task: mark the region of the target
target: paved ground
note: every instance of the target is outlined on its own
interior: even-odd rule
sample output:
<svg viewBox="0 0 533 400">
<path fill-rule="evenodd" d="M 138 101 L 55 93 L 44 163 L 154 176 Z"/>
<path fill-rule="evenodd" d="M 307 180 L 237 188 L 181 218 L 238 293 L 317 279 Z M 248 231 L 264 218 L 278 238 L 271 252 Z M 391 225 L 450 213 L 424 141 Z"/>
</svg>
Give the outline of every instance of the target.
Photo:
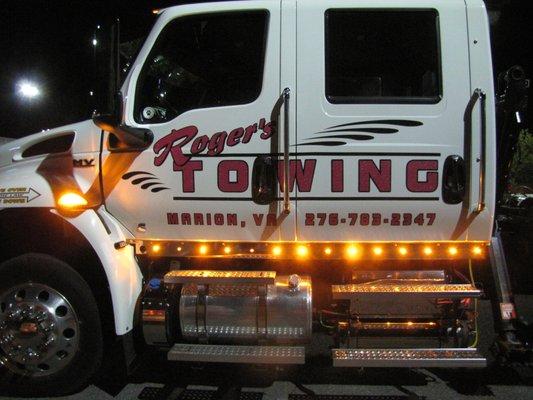
<svg viewBox="0 0 533 400">
<path fill-rule="evenodd" d="M 163 354 L 156 354 L 149 357 L 125 383 L 107 382 L 106 388 L 111 394 L 93 385 L 78 395 L 62 398 L 71 400 L 148 398 L 146 388 L 159 388 L 159 397 L 149 397 L 162 399 L 199 400 L 232 399 L 259 400 L 288 399 L 292 400 L 325 399 L 322 395 L 329 395 L 328 400 L 334 400 L 336 395 L 349 395 L 356 399 L 386 399 L 390 400 L 399 399 L 498 399 L 533 400 L 533 369 L 515 367 L 511 368 L 491 367 L 481 370 L 472 370 L 374 369 L 360 370 L 331 368 L 329 360 L 317 358 L 312 364 L 296 368 L 286 368 L 282 370 L 262 369 L 246 366 L 208 366 L 201 369 L 167 363 Z M 533 322 L 533 296 L 517 296 L 517 305 L 525 317 Z M 492 328 L 490 318 L 490 304 L 486 301 L 481 301 L 480 314 L 486 316 L 480 322 L 482 332 L 490 332 Z M 486 334 L 480 345 L 483 352 L 487 352 L 490 344 L 490 336 Z M 349 397 L 337 397 L 338 400 L 349 400 Z"/>
</svg>

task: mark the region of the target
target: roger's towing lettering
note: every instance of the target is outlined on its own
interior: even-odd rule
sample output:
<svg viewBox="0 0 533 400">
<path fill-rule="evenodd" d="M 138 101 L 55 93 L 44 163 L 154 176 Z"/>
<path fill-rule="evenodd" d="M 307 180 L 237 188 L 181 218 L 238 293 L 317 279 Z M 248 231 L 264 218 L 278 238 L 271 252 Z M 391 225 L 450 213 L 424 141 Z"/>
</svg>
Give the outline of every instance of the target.
<svg viewBox="0 0 533 400">
<path fill-rule="evenodd" d="M 23 204 L 28 203 L 42 195 L 31 187 L 11 187 L 9 188 L 0 188 L 0 203 L 5 205 L 14 204 Z"/>
<path fill-rule="evenodd" d="M 153 150 L 157 155 L 154 159 L 154 166 L 161 166 L 170 154 L 173 161 L 173 169 L 178 172 L 194 155 L 198 155 L 205 152 L 208 156 L 215 156 L 224 152 L 226 146 L 232 147 L 241 144 L 249 143 L 254 135 L 258 133 L 261 140 L 267 140 L 272 136 L 273 132 L 271 122 L 266 122 L 265 118 L 261 118 L 258 123 L 254 123 L 245 127 L 237 127 L 229 131 L 219 131 L 209 136 L 205 134 L 199 136 L 199 131 L 197 127 L 193 125 L 173 130 L 154 144 Z M 190 150 L 190 154 L 185 154 L 182 149 L 191 142 Z"/>
<path fill-rule="evenodd" d="M 393 159 L 372 159 L 362 158 L 358 160 L 340 158 L 331 160 L 321 157 L 294 160 L 290 160 L 289 169 L 289 189 L 293 193 L 295 186 L 300 193 L 311 193 L 318 181 L 318 176 L 329 169 L 328 178 L 327 193 L 344 193 L 356 191 L 356 195 L 374 192 L 386 194 L 392 192 L 392 188 L 396 185 L 397 189 L 405 189 L 410 193 L 423 193 L 428 194 L 437 191 L 439 185 L 438 168 L 438 159 L 403 160 Z M 226 159 L 219 162 L 216 168 L 216 183 L 219 193 L 243 193 L 249 191 L 252 172 L 249 161 L 242 160 Z M 193 193 L 197 191 L 196 183 L 206 176 L 209 172 L 204 169 L 204 162 L 200 160 L 194 160 L 177 169 L 181 172 L 181 193 Z M 279 191 L 283 191 L 284 170 L 283 161 L 278 160 L 278 177 Z M 181 196 L 175 200 L 187 200 L 187 196 Z M 338 157 L 344 156 L 340 153 Z"/>
</svg>

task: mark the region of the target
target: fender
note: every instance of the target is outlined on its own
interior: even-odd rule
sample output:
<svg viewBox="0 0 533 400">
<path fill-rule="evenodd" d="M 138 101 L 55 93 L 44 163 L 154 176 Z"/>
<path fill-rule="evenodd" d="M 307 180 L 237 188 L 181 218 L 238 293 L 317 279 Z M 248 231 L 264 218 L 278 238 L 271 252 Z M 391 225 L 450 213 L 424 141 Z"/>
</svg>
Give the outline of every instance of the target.
<svg viewBox="0 0 533 400">
<path fill-rule="evenodd" d="M 62 215 L 58 210 L 47 208 L 13 208 L 0 210 L 0 226 L 11 227 L 0 234 L 2 238 L 0 248 L 0 262 L 22 254 L 34 252 L 48 254 L 64 261 L 80 273 L 92 289 L 100 306 L 103 320 L 109 334 L 114 333 L 121 336 L 131 331 L 134 326 L 134 312 L 137 300 L 142 288 L 142 276 L 133 254 L 133 247 L 129 246 L 115 248 L 116 241 L 126 240 L 130 237 L 127 231 L 102 209 L 88 209 L 74 216 Z"/>
<path fill-rule="evenodd" d="M 131 245 L 116 250 L 115 243 L 133 238 L 103 207 L 97 210 L 87 210 L 75 217 L 67 217 L 54 210 L 51 210 L 76 228 L 83 235 L 93 248 L 103 267 L 107 277 L 113 305 L 115 326 L 117 335 L 123 335 L 132 330 L 135 307 L 142 288 L 142 274 L 134 256 L 134 249 Z"/>
<path fill-rule="evenodd" d="M 142 277 L 139 267 L 134 257 L 133 248 L 129 246 L 116 250 L 114 244 L 132 237 L 115 219 L 105 211 L 100 180 L 101 163 L 100 158 L 102 131 L 89 120 L 14 140 L 0 146 L 0 209 L 48 209 L 78 230 L 94 250 L 102 265 L 107 279 L 112 301 L 116 335 L 122 335 L 132 330 L 135 305 L 141 291 Z M 88 209 L 80 212 L 65 214 L 56 210 L 57 199 L 63 193 L 70 190 L 81 192 L 88 201 Z M 109 160 L 108 164 L 113 164 L 114 160 Z"/>
</svg>

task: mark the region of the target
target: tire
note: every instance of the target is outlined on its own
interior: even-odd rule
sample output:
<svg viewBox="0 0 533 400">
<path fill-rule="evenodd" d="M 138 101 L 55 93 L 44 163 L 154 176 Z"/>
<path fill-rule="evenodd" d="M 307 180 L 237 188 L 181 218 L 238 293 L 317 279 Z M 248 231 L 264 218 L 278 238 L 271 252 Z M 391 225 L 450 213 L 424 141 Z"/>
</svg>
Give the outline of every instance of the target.
<svg viewBox="0 0 533 400">
<path fill-rule="evenodd" d="M 95 298 L 90 288 L 81 276 L 69 265 L 48 255 L 31 253 L 16 257 L 0 264 L 0 365 L 4 364 L 0 369 L 0 393 L 21 396 L 46 396 L 71 394 L 85 388 L 101 365 L 103 352 L 103 339 L 101 323 Z"/>
</svg>

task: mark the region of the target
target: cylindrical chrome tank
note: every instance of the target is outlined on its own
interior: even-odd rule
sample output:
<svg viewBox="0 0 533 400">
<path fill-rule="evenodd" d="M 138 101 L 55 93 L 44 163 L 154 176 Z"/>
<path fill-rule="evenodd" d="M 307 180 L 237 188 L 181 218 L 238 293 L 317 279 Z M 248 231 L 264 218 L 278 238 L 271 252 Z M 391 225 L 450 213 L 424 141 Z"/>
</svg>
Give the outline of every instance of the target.
<svg viewBox="0 0 533 400">
<path fill-rule="evenodd" d="M 186 284 L 182 287 L 179 308 L 179 317 L 183 339 L 195 341 L 200 339 L 212 343 L 243 343 L 263 340 L 271 343 L 300 342 L 307 341 L 312 335 L 312 292 L 310 276 L 276 276 L 275 284 L 267 285 L 235 284 L 214 284 L 210 285 Z"/>
</svg>

